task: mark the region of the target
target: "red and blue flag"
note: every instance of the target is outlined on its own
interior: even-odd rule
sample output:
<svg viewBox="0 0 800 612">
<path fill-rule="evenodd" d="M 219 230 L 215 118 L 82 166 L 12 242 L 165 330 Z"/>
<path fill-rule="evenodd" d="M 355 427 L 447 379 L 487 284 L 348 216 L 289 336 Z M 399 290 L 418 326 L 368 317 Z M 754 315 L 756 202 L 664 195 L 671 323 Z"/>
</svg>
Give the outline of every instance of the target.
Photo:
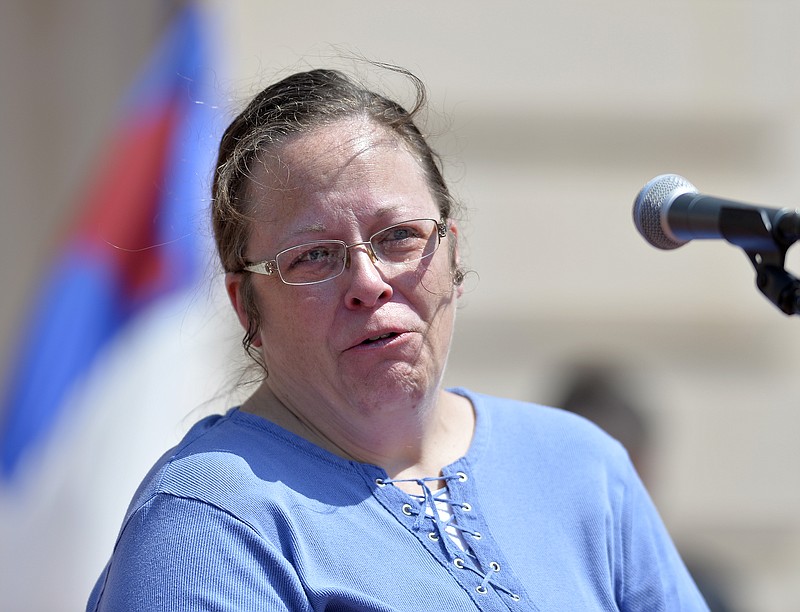
<svg viewBox="0 0 800 612">
<path fill-rule="evenodd" d="M 160 299 L 202 281 L 210 255 L 206 210 L 217 135 L 207 34 L 199 11 L 189 3 L 175 20 L 124 101 L 117 127 L 84 197 L 75 223 L 68 229 L 57 257 L 44 272 L 20 335 L 0 409 L 0 471 L 9 480 L 29 453 L 35 454 L 61 419 L 70 418 L 64 411 L 70 393 L 84 380 L 111 341 L 135 319 Z"/>
</svg>

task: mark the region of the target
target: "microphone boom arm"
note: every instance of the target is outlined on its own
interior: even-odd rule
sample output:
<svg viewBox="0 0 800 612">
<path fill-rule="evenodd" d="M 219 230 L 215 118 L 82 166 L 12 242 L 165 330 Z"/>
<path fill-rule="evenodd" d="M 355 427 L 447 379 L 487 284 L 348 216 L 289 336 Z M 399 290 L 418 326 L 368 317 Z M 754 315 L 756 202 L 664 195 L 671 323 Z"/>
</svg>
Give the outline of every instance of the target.
<svg viewBox="0 0 800 612">
<path fill-rule="evenodd" d="M 800 216 L 797 211 L 782 209 L 775 214 L 770 214 L 764 210 L 721 207 L 720 212 L 720 229 L 723 236 L 728 242 L 741 248 L 749 258 L 756 271 L 756 286 L 778 309 L 790 316 L 800 313 L 800 281 L 785 269 L 785 259 L 788 248 L 800 237 Z M 755 217 L 760 217 L 762 231 L 754 232 L 753 228 L 757 226 Z"/>
<path fill-rule="evenodd" d="M 753 262 L 756 272 L 756 284 L 759 290 L 785 314 L 792 315 L 800 313 L 800 281 L 785 270 L 784 266 L 776 266 L 756 262 L 756 258 L 748 254 Z"/>
</svg>

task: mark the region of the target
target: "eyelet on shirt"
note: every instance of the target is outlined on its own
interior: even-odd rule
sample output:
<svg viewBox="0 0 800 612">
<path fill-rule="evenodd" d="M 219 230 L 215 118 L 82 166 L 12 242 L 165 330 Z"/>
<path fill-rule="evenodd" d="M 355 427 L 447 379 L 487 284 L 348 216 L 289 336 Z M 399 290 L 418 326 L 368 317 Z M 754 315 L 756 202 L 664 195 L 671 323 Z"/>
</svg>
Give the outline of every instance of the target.
<svg viewBox="0 0 800 612">
<path fill-rule="evenodd" d="M 500 565 L 497 562 L 493 561 L 491 563 L 490 561 L 489 567 L 495 572 L 499 572 L 501 568 L 500 569 Z"/>
<path fill-rule="evenodd" d="M 482 538 L 482 534 L 479 532 L 475 532 L 471 534 L 474 539 L 479 540 Z"/>
<path fill-rule="evenodd" d="M 381 478 L 377 478 L 375 479 L 375 483 L 378 487 L 382 487 L 386 486 L 386 485 L 383 479 Z"/>
<path fill-rule="evenodd" d="M 488 589 L 482 585 L 478 585 L 475 590 L 480 594 L 483 594 L 481 595 L 488 593 Z"/>
<path fill-rule="evenodd" d="M 465 567 L 465 563 L 463 559 L 459 558 L 455 558 L 453 561 L 454 565 L 459 569 L 463 569 Z"/>
<path fill-rule="evenodd" d="M 468 480 L 468 477 L 466 473 L 460 471 L 456 473 L 456 475 L 460 482 L 464 482 Z"/>
<path fill-rule="evenodd" d="M 431 541 L 438 542 L 439 540 L 439 535 L 435 532 L 430 532 L 429 531 L 428 536 Z"/>
<path fill-rule="evenodd" d="M 412 506 L 407 503 L 402 506 L 402 512 L 407 516 L 413 516 L 412 510 Z"/>
<path fill-rule="evenodd" d="M 462 511 L 466 512 L 470 512 L 472 509 L 472 508 L 471 504 L 465 502 L 461 504 L 461 507 Z"/>
<path fill-rule="evenodd" d="M 513 601 L 520 601 L 521 599 L 522 598 L 518 595 L 513 593 L 509 595 Z"/>
</svg>

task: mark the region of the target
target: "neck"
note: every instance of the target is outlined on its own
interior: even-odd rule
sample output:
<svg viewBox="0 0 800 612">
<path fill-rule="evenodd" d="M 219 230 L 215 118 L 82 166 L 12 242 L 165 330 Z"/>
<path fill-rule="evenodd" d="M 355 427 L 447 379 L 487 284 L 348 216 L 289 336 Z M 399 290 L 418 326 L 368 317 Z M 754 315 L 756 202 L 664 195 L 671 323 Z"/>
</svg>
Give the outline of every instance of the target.
<svg viewBox="0 0 800 612">
<path fill-rule="evenodd" d="M 243 409 L 258 415 L 343 458 L 382 467 L 391 478 L 420 478 L 440 475 L 442 468 L 465 454 L 471 441 L 474 425 L 474 413 L 468 399 L 438 389 L 431 397 L 413 408 L 383 409 L 367 415 L 357 411 L 343 413 L 321 404 L 311 410 L 308 405 L 299 406 L 283 398 L 266 381 L 243 405 Z"/>
</svg>

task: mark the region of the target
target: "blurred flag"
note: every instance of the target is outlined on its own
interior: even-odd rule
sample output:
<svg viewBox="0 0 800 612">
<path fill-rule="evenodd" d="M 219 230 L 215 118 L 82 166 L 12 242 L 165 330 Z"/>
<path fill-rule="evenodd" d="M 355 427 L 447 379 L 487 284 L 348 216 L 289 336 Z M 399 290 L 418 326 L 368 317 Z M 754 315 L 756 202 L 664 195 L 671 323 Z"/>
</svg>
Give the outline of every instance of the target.
<svg viewBox="0 0 800 612">
<path fill-rule="evenodd" d="M 93 584 L 111 552 L 127 504 L 151 463 L 181 436 L 196 419 L 231 402 L 221 393 L 228 381 L 230 356 L 236 354 L 235 326 L 214 261 L 207 210 L 217 145 L 227 119 L 216 107 L 216 67 L 209 55 L 208 14 L 186 1 L 124 101 L 116 127 L 83 197 L 81 210 L 65 235 L 54 262 L 42 274 L 40 289 L 23 324 L 0 408 L 0 590 L 3 610 L 59 612 L 83 609 Z"/>
<path fill-rule="evenodd" d="M 46 270 L 13 359 L 14 363 L 0 414 L 1 476 L 12 479 L 21 459 L 44 445 L 57 421 L 70 416 L 63 414 L 67 397 L 90 372 L 105 347 L 133 320 L 161 298 L 198 282 L 208 261 L 208 234 L 204 225 L 209 179 L 213 161 L 214 132 L 209 85 L 210 68 L 200 13 L 189 4 L 177 18 L 129 94 L 109 148 L 86 195 L 80 215 L 52 265 Z"/>
</svg>

